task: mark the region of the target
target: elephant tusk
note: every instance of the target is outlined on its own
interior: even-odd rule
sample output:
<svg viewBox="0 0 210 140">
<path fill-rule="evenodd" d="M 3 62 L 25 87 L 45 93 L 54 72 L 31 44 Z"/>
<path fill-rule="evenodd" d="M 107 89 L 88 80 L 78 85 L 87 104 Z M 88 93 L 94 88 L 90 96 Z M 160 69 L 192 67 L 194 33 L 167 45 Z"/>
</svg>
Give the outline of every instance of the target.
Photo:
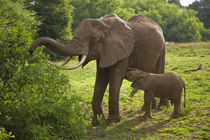
<svg viewBox="0 0 210 140">
<path fill-rule="evenodd" d="M 59 66 L 62 67 L 68 63 L 70 61 L 71 57 L 69 57 L 71 56 L 67 57 L 65 61 Z"/>
<path fill-rule="evenodd" d="M 75 69 L 79 67 L 85 62 L 87 55 L 83 55 L 79 63 L 71 67 L 63 67 L 62 65 L 59 67 L 65 70 L 70 70 Z M 65 62 L 62 64 L 66 65 L 64 63 L 67 61 L 67 63 L 70 59 L 71 58 L 68 57 Z M 68 58 L 69 58 L 69 60 L 67 60 Z"/>
</svg>

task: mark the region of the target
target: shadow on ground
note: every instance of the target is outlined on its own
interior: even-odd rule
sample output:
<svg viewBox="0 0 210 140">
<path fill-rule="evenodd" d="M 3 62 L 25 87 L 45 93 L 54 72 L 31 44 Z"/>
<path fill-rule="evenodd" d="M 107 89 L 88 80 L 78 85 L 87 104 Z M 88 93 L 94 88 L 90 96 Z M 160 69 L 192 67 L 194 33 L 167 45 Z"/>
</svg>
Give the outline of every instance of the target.
<svg viewBox="0 0 210 140">
<path fill-rule="evenodd" d="M 153 135 L 159 131 L 157 130 L 164 128 L 170 121 L 170 117 L 164 117 L 162 118 L 161 116 L 157 117 L 157 116 L 152 119 L 146 119 L 146 120 L 142 117 L 144 113 L 144 111 L 127 111 L 129 112 L 124 112 L 122 113 L 123 117 L 126 117 L 119 123 L 109 124 L 105 124 L 95 127 L 90 128 L 89 132 L 88 133 L 87 139 L 138 139 L 147 137 Z M 153 114 L 162 114 L 162 110 L 156 109 L 157 110 L 153 110 Z"/>
</svg>

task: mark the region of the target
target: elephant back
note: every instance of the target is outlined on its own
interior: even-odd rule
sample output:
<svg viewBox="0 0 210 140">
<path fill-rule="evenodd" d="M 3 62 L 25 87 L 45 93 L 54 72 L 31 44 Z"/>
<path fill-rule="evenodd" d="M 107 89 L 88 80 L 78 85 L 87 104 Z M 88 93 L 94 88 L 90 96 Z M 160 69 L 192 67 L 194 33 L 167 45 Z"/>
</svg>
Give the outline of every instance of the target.
<svg viewBox="0 0 210 140">
<path fill-rule="evenodd" d="M 133 16 L 126 21 L 131 22 L 144 23 L 145 23 L 159 26 L 160 25 L 153 20 L 152 19 L 145 16 L 141 14 L 137 14 Z"/>
</svg>

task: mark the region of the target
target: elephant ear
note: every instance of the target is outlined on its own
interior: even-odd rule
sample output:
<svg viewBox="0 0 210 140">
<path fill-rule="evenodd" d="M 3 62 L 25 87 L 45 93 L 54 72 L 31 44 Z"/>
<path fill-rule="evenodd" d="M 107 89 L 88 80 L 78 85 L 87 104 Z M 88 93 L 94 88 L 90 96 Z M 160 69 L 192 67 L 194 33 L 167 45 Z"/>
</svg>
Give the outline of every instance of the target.
<svg viewBox="0 0 210 140">
<path fill-rule="evenodd" d="M 142 71 L 143 70 L 138 70 L 136 74 L 137 75 L 137 79 L 132 83 L 131 87 L 135 89 L 139 89 L 146 90 L 150 88 L 153 88 L 149 86 L 151 86 L 151 84 L 147 84 L 151 82 L 149 82 L 150 76 L 150 74 Z"/>
<path fill-rule="evenodd" d="M 106 36 L 108 32 L 110 29 L 110 25 L 106 25 L 105 23 L 98 19 L 88 19 L 88 22 L 89 26 L 88 26 L 91 30 L 92 31 L 90 37 L 92 41 L 98 41 Z"/>
<path fill-rule="evenodd" d="M 128 57 L 132 53 L 134 46 L 134 38 L 133 33 L 131 29 L 126 23 L 126 22 L 121 19 L 116 15 L 115 14 L 111 14 L 103 17 L 99 19 L 102 22 L 107 26 L 109 27 L 109 29 L 106 35 L 103 39 L 103 47 L 102 52 L 100 55 L 100 59 L 99 66 L 103 68 L 108 67 L 113 65 L 119 61 Z"/>
<path fill-rule="evenodd" d="M 137 89 L 145 90 L 147 88 L 145 88 L 143 83 L 139 83 L 141 82 L 137 80 L 138 81 L 133 82 L 131 86 L 132 88 Z"/>
</svg>

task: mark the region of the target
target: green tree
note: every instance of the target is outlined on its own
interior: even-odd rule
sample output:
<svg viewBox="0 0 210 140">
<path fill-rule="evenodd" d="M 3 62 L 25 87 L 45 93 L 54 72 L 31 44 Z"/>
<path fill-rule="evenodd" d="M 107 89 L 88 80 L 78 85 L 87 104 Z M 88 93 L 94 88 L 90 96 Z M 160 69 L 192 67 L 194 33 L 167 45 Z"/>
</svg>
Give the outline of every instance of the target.
<svg viewBox="0 0 210 140">
<path fill-rule="evenodd" d="M 184 9 L 180 10 L 179 6 L 175 4 L 171 4 L 164 0 L 146 0 L 148 1 L 140 0 L 125 0 L 125 6 L 128 6 L 134 9 L 136 14 L 143 14 L 151 18 L 157 22 L 159 23 L 163 30 L 164 34 L 165 37 L 167 41 L 183 42 L 192 41 L 199 41 L 201 38 L 201 32 L 203 28 L 203 25 L 196 16 L 197 12 L 190 10 Z"/>
<path fill-rule="evenodd" d="M 107 14 L 115 13 L 124 19 L 127 19 L 134 14 L 134 9 L 128 7 L 124 7 L 124 0 L 72 0 L 72 3 L 71 3 L 74 8 L 74 14 L 73 19 L 74 21 L 73 26 L 73 30 L 77 27 L 82 20 L 86 18 L 99 18 Z"/>
<path fill-rule="evenodd" d="M 169 3 L 173 3 L 179 6 L 181 6 L 180 0 L 168 0 Z"/>
<path fill-rule="evenodd" d="M 197 17 L 203 22 L 205 27 L 202 31 L 202 38 L 205 42 L 206 41 L 210 40 L 210 17 L 209 19 L 210 15 L 210 0 L 199 0 L 201 1 L 196 1 L 189 5 L 188 8 L 190 9 L 194 9 L 192 10 L 198 11 Z"/>
<path fill-rule="evenodd" d="M 201 39 L 201 32 L 203 29 L 203 23 L 199 21 L 199 20 L 196 16 L 197 12 L 193 11 L 195 10 L 190 10 L 184 9 L 180 12 L 179 12 L 176 18 L 176 24 L 169 30 L 167 36 L 169 40 L 172 40 L 176 42 L 185 42 L 200 41 Z"/>
<path fill-rule="evenodd" d="M 36 12 L 42 22 L 41 26 L 40 24 L 39 36 L 46 36 L 51 37 L 55 39 L 64 41 L 68 40 L 72 37 L 71 26 L 73 21 L 72 17 L 73 13 L 73 8 L 70 4 L 71 0 L 58 0 L 54 1 L 50 0 L 25 0 L 25 3 L 27 3 L 29 9 L 30 9 Z"/>
<path fill-rule="evenodd" d="M 10 138 L 14 135 L 17 140 L 30 139 L 79 139 L 85 132 L 85 123 L 79 102 L 80 98 L 71 94 L 69 83 L 67 77 L 61 74 L 58 69 L 51 65 L 47 65 L 47 57 L 42 53 L 42 49 L 40 47 L 32 56 L 27 51 L 33 41 L 33 39 L 36 35 L 37 29 L 40 22 L 36 20 L 33 12 L 26 10 L 22 4 L 18 2 L 13 2 L 6 0 L 1 0 L 0 3 L 0 75 L 0 136 L 6 139 Z M 70 95 L 66 95 L 67 91 Z"/>
<path fill-rule="evenodd" d="M 210 0 L 199 0 L 201 1 L 196 1 L 191 4 L 190 4 L 188 8 L 192 9 L 196 11 L 198 11 L 197 17 L 203 22 L 205 27 L 208 28 L 210 28 Z"/>
<path fill-rule="evenodd" d="M 75 28 L 79 25 L 82 20 L 86 18 L 90 18 L 91 16 L 90 17 L 90 12 L 89 8 L 90 0 L 72 0 L 71 4 L 74 8 L 73 15 L 73 21 L 74 21 L 72 25 L 72 30 L 74 31 Z"/>
<path fill-rule="evenodd" d="M 28 9 L 31 10 L 35 11 L 38 16 L 39 20 L 41 20 L 41 24 L 39 27 L 38 35 L 39 37 L 44 36 L 50 37 L 54 39 L 62 42 L 66 42 L 70 40 L 72 37 L 72 26 L 71 28 L 73 21 L 73 8 L 71 4 L 71 0 L 58 0 L 54 1 L 50 0 L 19 0 L 17 1 L 22 1 L 26 4 Z M 64 58 L 60 56 L 53 53 L 46 48 L 45 47 L 44 51 L 51 56 L 51 59 L 57 59 Z"/>
</svg>

